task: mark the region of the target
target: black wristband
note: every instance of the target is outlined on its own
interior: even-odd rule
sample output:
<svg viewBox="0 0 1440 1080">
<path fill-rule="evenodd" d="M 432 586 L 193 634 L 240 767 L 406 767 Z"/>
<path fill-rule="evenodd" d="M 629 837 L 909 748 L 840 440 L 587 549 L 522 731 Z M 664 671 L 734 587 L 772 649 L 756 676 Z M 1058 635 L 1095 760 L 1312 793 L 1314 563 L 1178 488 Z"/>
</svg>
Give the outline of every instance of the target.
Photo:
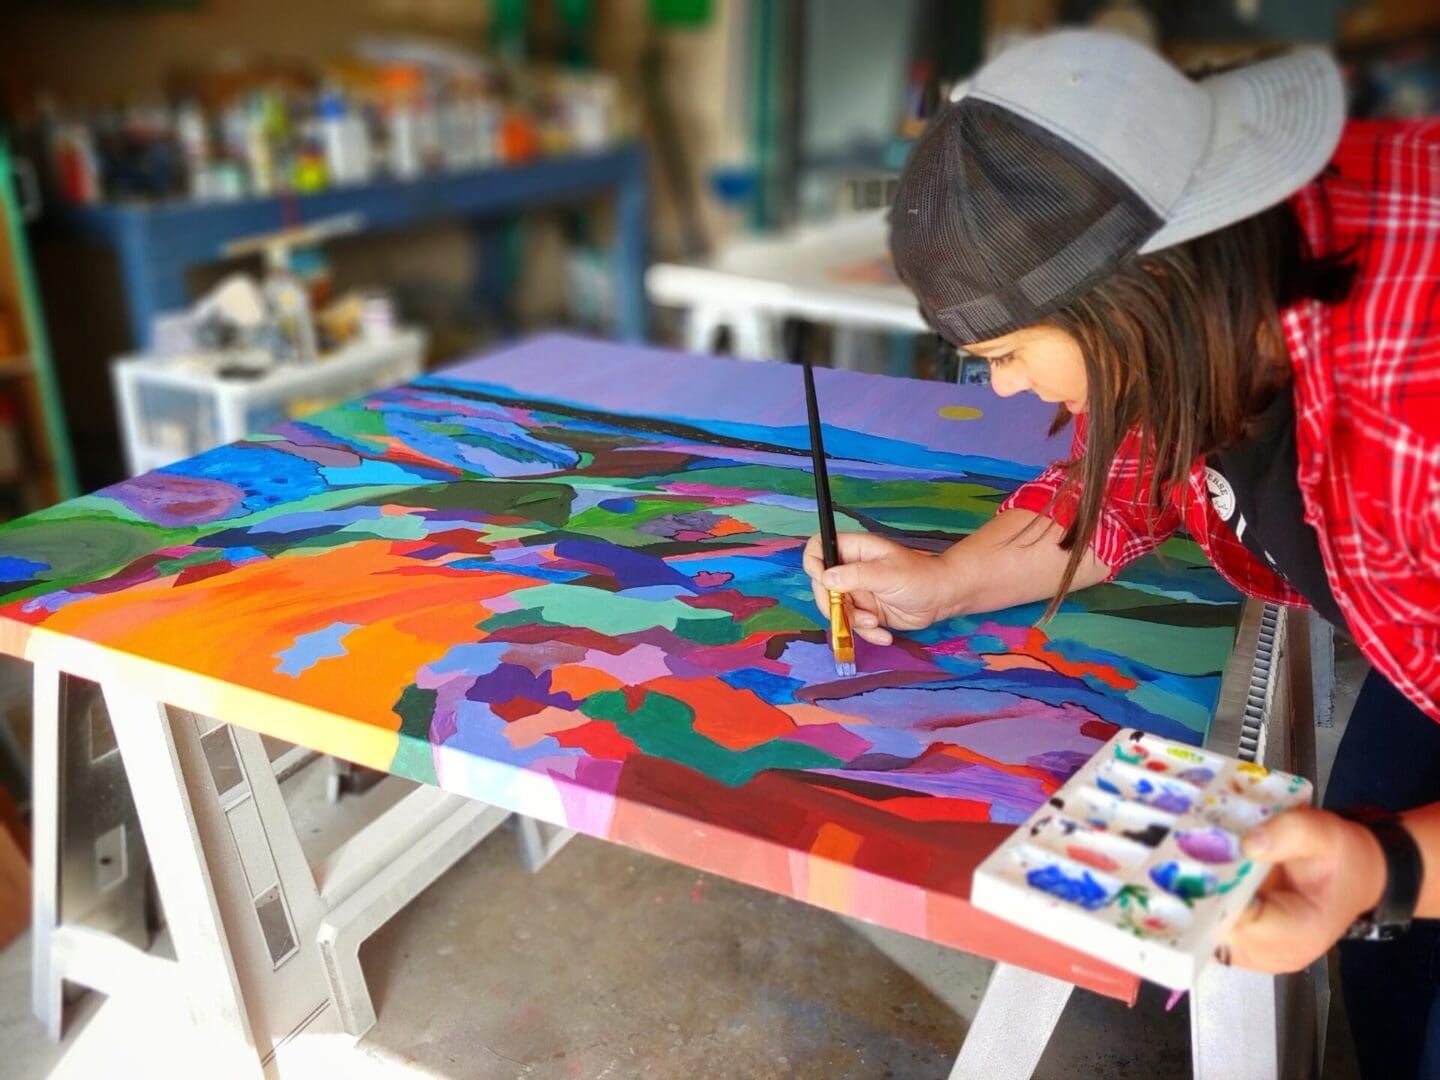
<svg viewBox="0 0 1440 1080">
<path fill-rule="evenodd" d="M 1395 815 L 1364 810 L 1342 811 L 1341 815 L 1355 821 L 1370 830 L 1380 844 L 1385 861 L 1386 879 L 1380 900 L 1373 910 L 1360 916 L 1344 936 L 1352 940 L 1388 940 L 1409 929 L 1419 897 L 1424 871 L 1423 857 L 1414 838 Z"/>
</svg>

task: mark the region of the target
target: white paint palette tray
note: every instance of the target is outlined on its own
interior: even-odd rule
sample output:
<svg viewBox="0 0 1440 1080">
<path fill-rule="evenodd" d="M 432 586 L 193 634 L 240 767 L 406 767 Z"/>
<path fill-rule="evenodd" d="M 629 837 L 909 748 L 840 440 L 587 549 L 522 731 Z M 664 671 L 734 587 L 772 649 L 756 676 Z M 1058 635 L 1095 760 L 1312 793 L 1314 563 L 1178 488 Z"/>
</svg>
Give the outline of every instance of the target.
<svg viewBox="0 0 1440 1080">
<path fill-rule="evenodd" d="M 975 870 L 971 898 L 976 907 L 1174 990 L 1190 988 L 1226 929 L 1244 909 L 1270 868 L 1248 860 L 1241 853 L 1240 834 L 1277 812 L 1311 803 L 1313 788 L 1308 780 L 1130 729 L 1123 729 Z"/>
</svg>

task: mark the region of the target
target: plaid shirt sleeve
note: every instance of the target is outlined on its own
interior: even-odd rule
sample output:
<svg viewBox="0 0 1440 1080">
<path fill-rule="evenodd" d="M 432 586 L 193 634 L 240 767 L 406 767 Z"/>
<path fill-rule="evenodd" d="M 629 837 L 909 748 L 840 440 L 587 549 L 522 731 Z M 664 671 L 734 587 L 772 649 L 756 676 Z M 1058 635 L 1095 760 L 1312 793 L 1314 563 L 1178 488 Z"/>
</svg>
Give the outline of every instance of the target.
<svg viewBox="0 0 1440 1080">
<path fill-rule="evenodd" d="M 1124 566 L 1147 553 L 1171 535 L 1181 524 L 1181 510 L 1172 502 L 1156 513 L 1147 500 L 1148 474 L 1141 459 L 1139 430 L 1134 428 L 1122 441 L 1110 466 L 1106 497 L 1090 547 L 1114 577 Z M 1065 462 L 1050 466 L 1038 477 L 1017 489 L 1002 505 L 1000 510 L 1025 509 L 1047 516 L 1067 528 L 1078 510 L 1079 486 L 1061 495 L 1068 466 Z M 1084 453 L 1087 427 L 1084 413 L 1076 415 L 1070 458 L 1077 462 Z"/>
<path fill-rule="evenodd" d="M 1328 306 L 1307 302 L 1285 312 L 1283 322 L 1296 376 L 1298 476 L 1308 521 L 1316 530 L 1332 589 L 1358 647 L 1375 668 L 1429 715 L 1440 721 L 1440 117 L 1418 121 L 1350 123 L 1343 135 L 1329 174 L 1294 200 L 1308 235 L 1320 250 L 1351 250 L 1359 266 L 1356 287 L 1343 304 Z"/>
</svg>

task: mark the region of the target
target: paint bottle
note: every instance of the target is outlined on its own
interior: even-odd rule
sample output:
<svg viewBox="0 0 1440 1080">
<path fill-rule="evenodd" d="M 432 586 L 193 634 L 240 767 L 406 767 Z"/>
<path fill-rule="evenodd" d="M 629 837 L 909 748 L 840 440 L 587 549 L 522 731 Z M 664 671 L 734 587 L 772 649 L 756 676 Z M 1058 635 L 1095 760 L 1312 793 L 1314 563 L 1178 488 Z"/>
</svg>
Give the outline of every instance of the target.
<svg viewBox="0 0 1440 1080">
<path fill-rule="evenodd" d="M 186 187 L 191 198 L 202 200 L 212 198 L 210 161 L 211 155 L 209 130 L 204 113 L 196 102 L 191 101 L 182 104 L 176 111 L 174 126 L 176 139 L 180 147 L 186 170 Z"/>
<path fill-rule="evenodd" d="M 381 79 L 384 98 L 383 116 L 385 123 L 387 169 L 397 179 L 411 179 L 420 176 L 424 168 L 421 153 L 419 119 L 421 80 L 417 69 L 400 64 L 386 69 Z"/>
<path fill-rule="evenodd" d="M 368 128 L 359 110 L 348 106 L 343 96 L 337 91 L 332 90 L 322 95 L 317 106 L 317 116 L 326 165 L 331 182 L 338 186 L 363 183 L 371 178 L 371 148 Z"/>
</svg>

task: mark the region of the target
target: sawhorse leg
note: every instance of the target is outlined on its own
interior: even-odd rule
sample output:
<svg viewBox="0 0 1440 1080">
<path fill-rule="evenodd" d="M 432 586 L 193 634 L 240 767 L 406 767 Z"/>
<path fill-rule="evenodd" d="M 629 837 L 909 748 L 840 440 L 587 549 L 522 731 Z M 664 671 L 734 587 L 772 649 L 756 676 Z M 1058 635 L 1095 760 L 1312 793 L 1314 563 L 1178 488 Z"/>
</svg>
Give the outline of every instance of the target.
<svg viewBox="0 0 1440 1080">
<path fill-rule="evenodd" d="M 1210 963 L 1202 972 L 1190 995 L 1191 1031 L 1193 1076 L 1199 1080 L 1275 1080 L 1281 1075 L 1277 1058 L 1275 978 L 1271 976 Z"/>
<path fill-rule="evenodd" d="M 216 886 L 206 856 L 206 841 L 180 752 L 172 735 L 173 720 L 163 704 L 113 684 L 105 688 L 105 697 L 160 889 L 187 1001 L 198 1029 L 205 1032 L 222 1075 L 260 1075 L 260 1060 L 235 965 L 223 925 Z"/>
<path fill-rule="evenodd" d="M 543 868 L 577 834 L 572 830 L 542 823 L 532 818 L 518 815 L 514 820 L 521 860 L 527 870 L 534 873 Z"/>
<path fill-rule="evenodd" d="M 359 946 L 373 933 L 511 815 L 506 810 L 428 787 L 421 787 L 356 836 L 326 863 L 322 893 L 328 909 L 319 924 L 317 940 L 331 994 L 336 1004 L 343 1029 L 358 1038 L 376 1023 L 376 1014 L 359 961 Z"/>
<path fill-rule="evenodd" d="M 994 968 L 949 1080 L 1028 1080 L 1033 1074 L 1074 989 L 1073 984 L 1008 964 L 1000 963 Z"/>
</svg>

